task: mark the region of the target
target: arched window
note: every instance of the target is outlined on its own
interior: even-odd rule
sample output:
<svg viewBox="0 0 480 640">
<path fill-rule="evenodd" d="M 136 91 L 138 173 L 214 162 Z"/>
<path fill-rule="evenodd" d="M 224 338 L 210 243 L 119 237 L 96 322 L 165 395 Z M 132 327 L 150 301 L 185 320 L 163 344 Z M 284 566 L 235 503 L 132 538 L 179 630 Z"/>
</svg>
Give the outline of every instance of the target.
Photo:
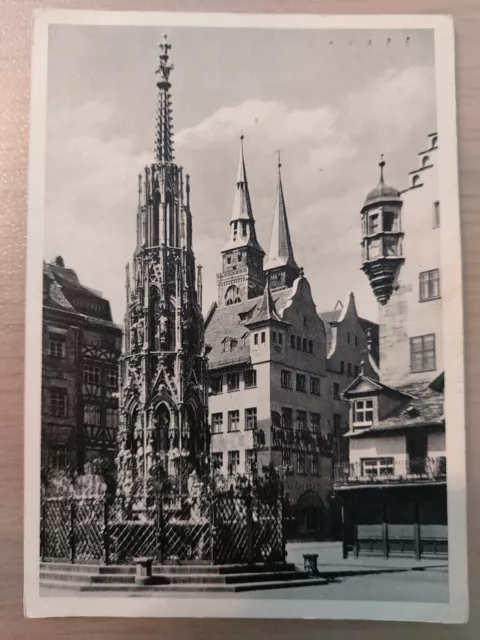
<svg viewBox="0 0 480 640">
<path fill-rule="evenodd" d="M 429 156 L 425 155 L 427 156 L 423 156 L 422 163 L 422 167 L 426 167 L 429 164 L 430 160 Z"/>
<path fill-rule="evenodd" d="M 412 179 L 412 186 L 416 186 L 418 184 L 420 179 L 419 175 L 414 175 Z"/>
<path fill-rule="evenodd" d="M 437 144 L 438 140 L 437 136 L 432 137 L 431 146 L 432 149 L 437 147 Z"/>
<path fill-rule="evenodd" d="M 231 285 L 226 291 L 225 296 L 225 303 L 227 306 L 241 302 L 241 297 L 239 288 L 235 285 Z"/>
<path fill-rule="evenodd" d="M 167 452 L 169 448 L 169 431 L 171 419 L 170 412 L 165 403 L 161 403 L 156 412 L 156 436 L 155 443 L 157 452 Z"/>
<path fill-rule="evenodd" d="M 153 288 L 150 293 L 149 327 L 150 337 L 149 343 L 154 351 L 160 351 L 160 311 L 159 294 L 157 289 Z"/>
<path fill-rule="evenodd" d="M 340 373 L 343 374 L 344 372 L 345 367 L 344 362 L 345 361 L 341 361 L 340 364 Z"/>
</svg>

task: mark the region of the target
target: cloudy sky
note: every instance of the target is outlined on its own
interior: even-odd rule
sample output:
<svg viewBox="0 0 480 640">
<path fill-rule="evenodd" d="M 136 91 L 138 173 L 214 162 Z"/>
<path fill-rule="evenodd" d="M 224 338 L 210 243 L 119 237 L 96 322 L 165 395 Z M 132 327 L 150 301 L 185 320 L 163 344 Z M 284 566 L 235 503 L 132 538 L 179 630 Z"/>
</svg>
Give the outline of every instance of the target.
<svg viewBox="0 0 480 640">
<path fill-rule="evenodd" d="M 221 268 L 220 250 L 227 240 L 237 169 L 240 132 L 244 132 L 247 173 L 260 244 L 268 251 L 277 178 L 276 150 L 281 148 L 284 190 L 296 261 L 305 268 L 319 312 L 330 309 L 353 290 L 360 314 L 376 319 L 376 305 L 365 275 L 360 270 L 360 210 L 367 191 L 377 184 L 379 153 L 386 154 L 386 181 L 400 189 L 406 186 L 408 171 L 417 167 L 417 153 L 425 147 L 427 135 L 436 129 L 433 38 L 431 31 L 303 31 L 185 28 L 167 28 L 175 70 L 172 75 L 176 160 L 191 176 L 196 261 L 204 266 L 204 313 L 216 298 L 216 273 Z M 86 285 L 99 290 L 110 299 L 115 320 L 121 323 L 124 311 L 124 266 L 134 252 L 137 175 L 154 158 L 157 52 L 162 30 L 157 27 L 92 27 L 51 25 L 49 41 L 45 256 L 48 261 L 60 253 Z"/>
</svg>

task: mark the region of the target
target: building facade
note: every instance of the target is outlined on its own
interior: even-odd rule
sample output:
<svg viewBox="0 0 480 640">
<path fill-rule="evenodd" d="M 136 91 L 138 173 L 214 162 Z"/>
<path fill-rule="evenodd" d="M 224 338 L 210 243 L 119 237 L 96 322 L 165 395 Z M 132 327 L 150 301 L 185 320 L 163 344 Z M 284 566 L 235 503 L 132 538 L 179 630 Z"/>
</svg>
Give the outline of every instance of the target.
<svg viewBox="0 0 480 640">
<path fill-rule="evenodd" d="M 349 463 L 337 465 L 335 487 L 344 504 L 344 552 L 393 554 L 408 553 L 416 555 L 447 553 L 446 468 L 445 423 L 443 408 L 444 385 L 440 251 L 440 208 L 438 196 L 437 158 L 438 136 L 434 133 L 428 137 L 427 149 L 419 153 L 419 166 L 410 173 L 408 187 L 401 192 L 385 184 L 383 176 L 384 161 L 380 162 L 381 174 L 379 185 L 369 193 L 361 212 L 363 233 L 363 269 L 379 302 L 380 348 L 379 378 L 375 380 L 364 368 L 343 395 L 350 403 L 350 429 L 346 435 L 349 445 Z"/>
<path fill-rule="evenodd" d="M 206 380 L 203 320 L 201 309 L 201 274 L 196 272 L 192 243 L 192 221 L 189 178 L 174 161 L 170 74 L 172 70 L 169 55 L 170 46 L 165 39 L 160 46 L 159 80 L 157 84 L 159 95 L 155 162 L 139 176 L 136 246 L 131 269 L 127 264 L 126 287 L 125 339 L 121 358 L 119 450 L 117 460 L 119 486 L 126 496 L 139 487 L 146 497 L 153 470 L 178 481 L 178 490 L 186 492 L 188 480 L 198 469 L 208 449 Z"/>
<path fill-rule="evenodd" d="M 109 302 L 98 293 L 81 284 L 75 271 L 66 267 L 62 258 L 58 257 L 53 263 L 43 263 L 43 307 L 42 328 L 43 332 L 42 393 L 42 465 L 59 469 L 71 468 L 82 473 L 85 463 L 107 458 L 113 460 L 115 456 L 118 425 L 118 361 L 121 351 L 122 331 L 113 321 Z"/>
<path fill-rule="evenodd" d="M 278 183 L 269 250 L 263 266 L 263 253 L 256 236 L 246 174 L 242 142 L 237 193 L 242 192 L 248 233 L 240 249 L 241 259 L 224 259 L 232 254 L 232 224 L 239 218 L 237 197 L 234 202 L 229 245 L 222 253 L 222 271 L 218 275 L 219 303 L 212 306 L 205 320 L 205 340 L 211 350 L 208 357 L 209 379 L 209 405 L 212 455 L 216 472 L 232 479 L 237 475 L 261 471 L 271 463 L 282 473 L 290 520 L 289 536 L 306 536 L 329 537 L 332 531 L 331 503 L 333 468 L 334 429 L 347 424 L 348 404 L 340 396 L 346 386 L 367 349 L 367 336 L 356 314 L 353 296 L 335 327 L 324 321 L 317 311 L 307 279 L 295 260 L 290 233 L 279 164 Z M 343 356 L 350 365 L 335 382 L 328 367 L 335 368 Z M 350 330 L 353 342 L 343 351 L 342 343 Z M 232 268 L 235 273 L 235 296 L 230 294 Z M 255 280 L 247 265 L 256 265 Z"/>
</svg>

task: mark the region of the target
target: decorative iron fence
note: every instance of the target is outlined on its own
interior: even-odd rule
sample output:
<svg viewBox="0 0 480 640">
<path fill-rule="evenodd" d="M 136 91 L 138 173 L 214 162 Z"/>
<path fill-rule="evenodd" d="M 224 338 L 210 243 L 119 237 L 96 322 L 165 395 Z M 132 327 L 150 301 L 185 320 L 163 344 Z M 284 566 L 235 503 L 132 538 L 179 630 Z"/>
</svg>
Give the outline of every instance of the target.
<svg viewBox="0 0 480 640">
<path fill-rule="evenodd" d="M 447 473 L 445 456 L 425 457 L 420 458 L 410 457 L 403 459 L 397 459 L 390 457 L 367 458 L 355 463 L 340 463 L 335 466 L 335 486 L 345 486 L 363 484 L 408 483 L 439 482 L 445 482 Z"/>
<path fill-rule="evenodd" d="M 42 502 L 41 525 L 41 558 L 45 561 L 66 561 L 74 563 L 102 562 L 106 564 L 130 563 L 137 557 L 151 557 L 158 563 L 185 563 L 206 562 L 214 564 L 239 563 L 280 562 L 285 560 L 285 549 L 282 500 L 267 501 L 252 497 L 240 497 L 228 494 L 207 498 L 193 499 L 187 495 L 159 500 L 146 507 L 128 510 L 121 499 L 65 497 L 43 497 Z"/>
</svg>

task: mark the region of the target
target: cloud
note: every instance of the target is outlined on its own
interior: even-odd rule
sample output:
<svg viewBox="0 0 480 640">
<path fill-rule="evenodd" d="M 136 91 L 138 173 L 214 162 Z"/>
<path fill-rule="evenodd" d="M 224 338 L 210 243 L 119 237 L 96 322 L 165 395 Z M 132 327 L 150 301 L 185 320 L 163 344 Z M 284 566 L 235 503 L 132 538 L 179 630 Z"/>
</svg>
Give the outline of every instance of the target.
<svg viewBox="0 0 480 640">
<path fill-rule="evenodd" d="M 198 124 L 182 130 L 176 137 L 176 147 L 184 149 L 203 147 L 207 144 L 220 144 L 238 139 L 241 131 L 250 138 L 250 134 L 263 144 L 271 145 L 275 148 L 284 145 L 298 146 L 307 140 L 315 140 L 319 142 L 326 139 L 333 133 L 335 124 L 335 112 L 328 106 L 310 110 L 302 110 L 298 109 L 289 111 L 285 105 L 276 101 L 247 100 L 235 106 L 221 108 Z"/>
<path fill-rule="evenodd" d="M 355 290 L 360 313 L 374 317 L 377 309 L 365 275 L 360 270 L 359 237 L 359 211 L 366 193 L 378 180 L 377 164 L 380 152 L 387 154 L 387 179 L 400 189 L 427 136 L 436 127 L 433 68 L 417 66 L 400 70 L 392 69 L 333 104 L 323 104 L 310 109 L 289 106 L 280 101 L 249 98 L 235 105 L 221 107 L 196 124 L 179 131 L 175 138 L 176 156 L 192 176 L 192 202 L 196 261 L 204 265 L 204 308 L 216 298 L 216 272 L 220 270 L 220 251 L 228 236 L 238 157 L 238 137 L 244 131 L 247 169 L 259 240 L 268 249 L 277 177 L 275 149 L 281 148 L 285 197 L 297 261 L 305 267 L 319 310 L 331 307 L 347 288 Z M 133 252 L 135 240 L 136 176 L 153 157 L 149 150 L 139 151 L 131 137 L 120 134 L 116 116 L 117 105 L 100 100 L 50 114 L 48 155 L 46 258 L 62 253 L 86 284 L 104 291 L 111 300 L 117 321 L 123 316 L 123 266 Z"/>
</svg>

